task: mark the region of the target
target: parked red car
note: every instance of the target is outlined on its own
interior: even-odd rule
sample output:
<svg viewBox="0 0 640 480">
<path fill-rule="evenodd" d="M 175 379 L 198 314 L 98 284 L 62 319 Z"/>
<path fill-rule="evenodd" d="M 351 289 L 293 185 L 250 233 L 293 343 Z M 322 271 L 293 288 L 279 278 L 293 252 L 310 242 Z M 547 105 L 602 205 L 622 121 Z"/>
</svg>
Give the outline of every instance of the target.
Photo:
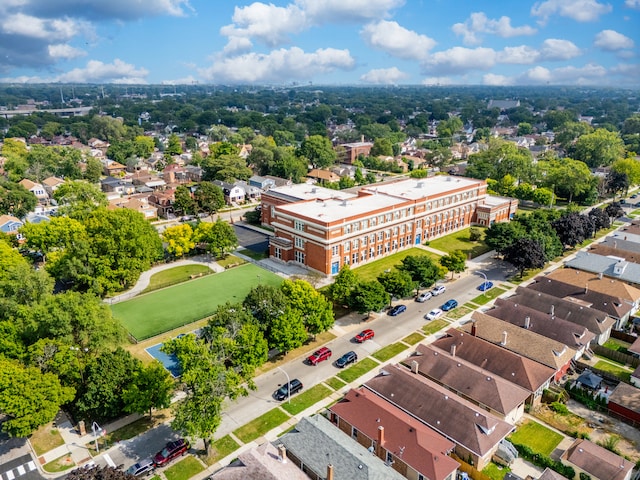
<svg viewBox="0 0 640 480">
<path fill-rule="evenodd" d="M 331 357 L 332 353 L 330 349 L 326 347 L 322 347 L 307 358 L 308 363 L 314 366 L 323 361 L 327 360 Z"/>
<path fill-rule="evenodd" d="M 374 331 L 371 329 L 365 329 L 357 335 L 355 337 L 355 341 L 358 343 L 362 343 L 366 341 L 367 340 L 373 339 L 375 335 Z"/>
<path fill-rule="evenodd" d="M 178 456 L 186 454 L 190 446 L 187 440 L 183 439 L 179 439 L 167 443 L 164 449 L 159 452 L 153 457 L 153 461 L 156 467 L 164 466 L 165 465 Z"/>
</svg>

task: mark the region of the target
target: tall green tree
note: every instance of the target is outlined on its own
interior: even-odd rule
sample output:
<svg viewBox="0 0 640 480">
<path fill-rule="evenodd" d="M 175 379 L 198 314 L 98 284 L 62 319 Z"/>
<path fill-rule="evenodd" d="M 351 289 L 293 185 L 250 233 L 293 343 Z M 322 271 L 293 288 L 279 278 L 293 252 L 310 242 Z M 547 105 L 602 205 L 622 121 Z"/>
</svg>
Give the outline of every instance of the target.
<svg viewBox="0 0 640 480">
<path fill-rule="evenodd" d="M 220 219 L 213 223 L 199 222 L 194 232 L 194 240 L 199 243 L 206 243 L 208 251 L 219 256 L 220 258 L 224 258 L 231 249 L 237 247 L 237 237 L 233 228 L 230 224 Z"/>
<path fill-rule="evenodd" d="M 316 168 L 325 168 L 333 165 L 336 159 L 336 154 L 330 141 L 327 137 L 319 135 L 312 135 L 305 139 L 304 139 L 300 146 L 300 155 L 304 156 Z"/>
<path fill-rule="evenodd" d="M 357 275 L 351 270 L 349 265 L 345 264 L 340 270 L 329 290 L 333 302 L 339 305 L 344 305 L 348 304 L 352 292 L 359 282 Z"/>
<path fill-rule="evenodd" d="M 582 161 L 592 168 L 603 166 L 609 166 L 617 160 L 624 158 L 625 154 L 624 144 L 618 132 L 612 132 L 605 129 L 599 128 L 592 133 L 583 135 L 576 141 L 574 151 L 574 157 L 578 160 Z"/>
<path fill-rule="evenodd" d="M 404 258 L 398 268 L 400 270 L 408 273 L 416 288 L 416 296 L 420 287 L 429 287 L 444 276 L 439 266 L 427 255 L 411 255 Z M 393 295 L 395 295 L 392 291 L 386 290 Z"/>
<path fill-rule="evenodd" d="M 454 273 L 460 273 L 465 271 L 466 265 L 466 254 L 461 250 L 455 250 L 449 254 L 444 256 L 440 258 L 440 264 L 447 269 L 451 273 L 453 278 Z"/>
<path fill-rule="evenodd" d="M 284 311 L 273 320 L 272 325 L 270 339 L 269 343 L 271 347 L 275 348 L 280 352 L 284 354 L 304 344 L 308 337 L 305 327 L 301 312 L 295 309 L 290 306 L 286 306 Z"/>
<path fill-rule="evenodd" d="M 198 210 L 209 215 L 213 218 L 213 214 L 222 208 L 225 204 L 224 194 L 221 188 L 209 182 L 204 181 L 199 183 L 194 195 L 194 199 L 197 206 Z"/>
<path fill-rule="evenodd" d="M 170 406 L 172 394 L 175 386 L 170 374 L 159 361 L 155 360 L 152 363 L 134 372 L 134 377 L 131 384 L 123 390 L 124 410 L 129 413 L 138 413 L 142 414 L 147 413 L 152 416 L 153 409 L 166 408 Z"/>
<path fill-rule="evenodd" d="M 314 336 L 317 334 L 330 329 L 333 325 L 335 320 L 332 306 L 330 302 L 310 284 L 306 281 L 302 280 L 285 280 L 281 285 L 281 290 L 288 299 L 290 307 L 300 313 L 304 325 L 309 333 Z"/>
<path fill-rule="evenodd" d="M 67 215 L 74 218 L 85 218 L 94 210 L 108 205 L 108 201 L 106 195 L 96 186 L 86 181 L 79 180 L 77 181 L 68 181 L 60 185 L 54 193 L 54 199 L 59 203 L 59 213 L 62 215 Z"/>
<path fill-rule="evenodd" d="M 379 312 L 390 302 L 390 297 L 381 283 L 376 280 L 371 281 L 365 281 L 357 283 L 354 288 L 350 293 L 349 305 L 359 313 Z"/>
<path fill-rule="evenodd" d="M 4 179 L 0 179 L 0 214 L 8 214 L 16 217 L 21 218 L 34 209 L 38 202 L 34 194 L 19 184 Z"/>
<path fill-rule="evenodd" d="M 175 199 L 174 204 L 174 208 L 176 212 L 181 213 L 185 215 L 191 215 L 195 214 L 197 209 L 197 205 L 188 187 L 181 185 L 176 188 L 174 196 Z"/>
<path fill-rule="evenodd" d="M 546 259 L 545 252 L 543 246 L 537 241 L 528 237 L 523 237 L 518 239 L 510 246 L 506 249 L 504 259 L 510 263 L 518 270 L 521 277 L 526 270 L 545 267 Z"/>
<path fill-rule="evenodd" d="M 391 297 L 402 298 L 408 296 L 415 287 L 416 283 L 409 272 L 404 270 L 393 269 L 382 273 L 381 275 L 377 277 L 378 282 L 381 283 L 387 293 L 389 293 Z"/>
</svg>

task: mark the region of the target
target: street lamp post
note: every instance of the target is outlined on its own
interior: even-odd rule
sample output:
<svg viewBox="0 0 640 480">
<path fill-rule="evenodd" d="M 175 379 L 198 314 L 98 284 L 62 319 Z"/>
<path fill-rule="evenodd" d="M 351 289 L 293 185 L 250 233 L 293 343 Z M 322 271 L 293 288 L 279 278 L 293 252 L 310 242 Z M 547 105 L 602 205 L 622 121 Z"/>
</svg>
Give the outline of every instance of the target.
<svg viewBox="0 0 640 480">
<path fill-rule="evenodd" d="M 98 423 L 94 421 L 92 425 L 92 430 L 94 434 L 95 440 L 95 444 L 96 452 L 99 453 L 99 448 L 98 437 L 103 435 L 104 433 L 103 429 L 100 427 Z"/>
<path fill-rule="evenodd" d="M 289 374 L 288 376 L 287 372 L 280 367 L 278 366 L 277 368 L 283 373 L 285 374 L 287 381 L 287 400 L 290 405 L 290 387 L 291 389 Z"/>
<path fill-rule="evenodd" d="M 485 285 L 488 281 L 486 274 L 481 271 L 476 271 L 475 273 L 482 275 L 482 276 L 484 279 Z"/>
</svg>

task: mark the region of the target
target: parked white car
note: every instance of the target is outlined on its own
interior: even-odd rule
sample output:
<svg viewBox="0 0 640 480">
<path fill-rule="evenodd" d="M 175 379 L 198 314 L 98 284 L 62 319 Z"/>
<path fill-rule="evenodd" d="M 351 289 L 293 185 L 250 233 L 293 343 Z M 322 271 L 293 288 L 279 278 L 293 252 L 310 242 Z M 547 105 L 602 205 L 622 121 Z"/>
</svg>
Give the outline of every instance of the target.
<svg viewBox="0 0 640 480">
<path fill-rule="evenodd" d="M 445 292 L 446 291 L 446 287 L 443 285 L 437 285 L 431 290 L 431 294 L 434 296 L 437 296 Z"/>
<path fill-rule="evenodd" d="M 444 312 L 440 308 L 436 308 L 427 313 L 424 318 L 428 320 L 434 320 L 438 318 L 443 315 Z"/>
</svg>

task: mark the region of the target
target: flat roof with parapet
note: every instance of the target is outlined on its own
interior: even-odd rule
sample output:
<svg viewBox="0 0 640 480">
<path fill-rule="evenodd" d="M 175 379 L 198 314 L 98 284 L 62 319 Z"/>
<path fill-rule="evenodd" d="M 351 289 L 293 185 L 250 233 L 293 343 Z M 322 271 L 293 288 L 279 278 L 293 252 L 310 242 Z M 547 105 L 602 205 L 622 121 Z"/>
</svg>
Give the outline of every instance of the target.
<svg viewBox="0 0 640 480">
<path fill-rule="evenodd" d="M 336 190 L 305 183 L 294 184 L 271 188 L 264 195 L 271 195 L 280 194 L 300 200 L 328 199 L 335 198 L 343 199 L 356 197 L 356 194 L 343 191 Z"/>
<path fill-rule="evenodd" d="M 373 193 L 385 194 L 410 200 L 418 200 L 424 198 L 439 196 L 452 190 L 484 185 L 484 181 L 462 177 L 457 177 L 442 175 L 435 176 L 422 179 L 409 179 L 381 184 L 369 185 L 361 190 Z"/>
<path fill-rule="evenodd" d="M 295 215 L 299 217 L 305 217 L 317 220 L 323 223 L 330 223 L 355 217 L 374 212 L 378 210 L 401 205 L 407 201 L 395 197 L 384 195 L 366 195 L 355 198 L 342 199 L 332 198 L 324 200 L 309 201 L 296 203 L 277 207 L 279 211 L 287 212 Z"/>
</svg>

